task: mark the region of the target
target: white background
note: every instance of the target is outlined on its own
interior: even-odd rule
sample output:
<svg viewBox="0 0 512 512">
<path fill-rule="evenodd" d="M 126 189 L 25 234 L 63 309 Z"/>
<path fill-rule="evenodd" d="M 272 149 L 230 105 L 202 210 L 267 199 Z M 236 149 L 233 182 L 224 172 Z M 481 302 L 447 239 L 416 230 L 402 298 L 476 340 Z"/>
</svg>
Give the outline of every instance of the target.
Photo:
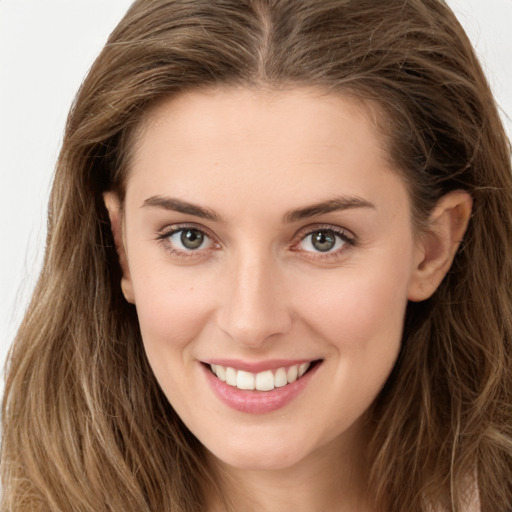
<svg viewBox="0 0 512 512">
<path fill-rule="evenodd" d="M 53 170 L 61 141 L 66 115 L 74 95 L 87 71 L 112 30 L 129 6 L 132 0 L 0 0 L 0 367 L 5 359 L 7 351 L 24 311 L 40 267 L 45 239 L 46 205 Z M 512 0 L 449 0 L 476 47 L 503 113 L 508 132 L 512 137 L 512 122 L 505 115 L 512 117 Z"/>
</svg>

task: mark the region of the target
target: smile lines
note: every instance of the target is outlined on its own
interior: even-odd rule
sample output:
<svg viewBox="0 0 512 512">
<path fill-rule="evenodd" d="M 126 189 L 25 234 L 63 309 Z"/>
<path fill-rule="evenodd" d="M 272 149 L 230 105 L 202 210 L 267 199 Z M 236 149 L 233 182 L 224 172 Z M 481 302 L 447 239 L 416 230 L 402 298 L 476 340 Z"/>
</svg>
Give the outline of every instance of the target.
<svg viewBox="0 0 512 512">
<path fill-rule="evenodd" d="M 271 391 L 275 388 L 283 387 L 294 382 L 305 374 L 312 364 L 308 362 L 306 363 L 298 364 L 287 367 L 281 367 L 274 370 L 268 370 L 257 373 L 250 372 L 220 365 L 212 364 L 210 366 L 212 372 L 222 381 L 229 385 L 237 388 L 243 390 Z"/>
</svg>

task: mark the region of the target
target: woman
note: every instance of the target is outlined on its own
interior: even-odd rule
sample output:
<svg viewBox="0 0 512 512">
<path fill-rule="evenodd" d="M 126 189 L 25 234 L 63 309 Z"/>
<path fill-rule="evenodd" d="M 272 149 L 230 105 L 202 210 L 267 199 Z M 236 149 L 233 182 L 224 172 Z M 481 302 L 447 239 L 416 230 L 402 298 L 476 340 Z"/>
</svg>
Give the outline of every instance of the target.
<svg viewBox="0 0 512 512">
<path fill-rule="evenodd" d="M 4 510 L 100 511 L 295 510 L 313 511 L 510 510 L 512 506 L 512 298 L 511 294 L 512 192 L 510 149 L 484 76 L 465 35 L 450 10 L 439 0 L 376 1 L 310 0 L 184 1 L 138 0 L 115 30 L 82 86 L 70 114 L 51 198 L 48 242 L 43 272 L 12 352 L 4 402 L 2 461 Z"/>
</svg>

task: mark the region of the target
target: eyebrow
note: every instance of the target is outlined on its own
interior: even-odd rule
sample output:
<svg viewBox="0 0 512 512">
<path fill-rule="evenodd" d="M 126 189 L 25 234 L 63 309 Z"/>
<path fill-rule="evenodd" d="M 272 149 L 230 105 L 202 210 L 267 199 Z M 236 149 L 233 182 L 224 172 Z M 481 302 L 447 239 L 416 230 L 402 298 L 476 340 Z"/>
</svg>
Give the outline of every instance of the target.
<svg viewBox="0 0 512 512">
<path fill-rule="evenodd" d="M 291 210 L 284 215 L 284 222 L 291 223 L 301 220 L 312 217 L 337 211 L 342 211 L 347 209 L 360 208 L 368 208 L 375 209 L 375 206 L 371 203 L 357 196 L 342 196 L 321 202 L 298 209 Z"/>
<path fill-rule="evenodd" d="M 302 208 L 291 210 L 285 213 L 283 217 L 284 222 L 291 223 L 312 217 L 337 211 L 356 208 L 369 208 L 376 209 L 373 204 L 357 196 L 341 196 L 325 201 L 306 206 Z M 223 222 L 222 217 L 210 209 L 202 207 L 192 203 L 175 198 L 157 195 L 150 197 L 144 201 L 142 207 L 158 208 L 190 215 L 216 222 Z"/>
<path fill-rule="evenodd" d="M 212 210 L 196 205 L 192 203 L 175 198 L 160 196 L 156 195 L 148 198 L 143 203 L 142 207 L 158 208 L 173 211 L 198 217 L 204 219 L 216 222 L 222 222 L 222 218 Z"/>
</svg>

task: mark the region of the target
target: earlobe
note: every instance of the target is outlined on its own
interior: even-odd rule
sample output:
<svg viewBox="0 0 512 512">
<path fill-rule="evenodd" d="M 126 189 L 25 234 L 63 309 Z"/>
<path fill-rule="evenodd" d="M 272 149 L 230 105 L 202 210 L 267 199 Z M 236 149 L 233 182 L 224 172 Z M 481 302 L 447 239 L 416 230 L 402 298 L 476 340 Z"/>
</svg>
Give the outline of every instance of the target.
<svg viewBox="0 0 512 512">
<path fill-rule="evenodd" d="M 455 190 L 443 196 L 431 214 L 427 230 L 419 236 L 415 257 L 414 266 L 408 290 L 408 299 L 412 301 L 420 301 L 425 300 L 433 294 L 440 284 L 451 266 L 456 253 L 466 231 L 471 214 L 472 206 L 472 199 L 468 192 L 460 190 Z"/>
<path fill-rule="evenodd" d="M 121 202 L 117 194 L 113 192 L 105 192 L 103 195 L 104 204 L 108 212 L 113 236 L 117 254 L 122 271 L 121 288 L 124 296 L 127 301 L 133 304 L 135 303 L 132 283 L 126 254 L 124 241 L 122 219 Z"/>
</svg>

